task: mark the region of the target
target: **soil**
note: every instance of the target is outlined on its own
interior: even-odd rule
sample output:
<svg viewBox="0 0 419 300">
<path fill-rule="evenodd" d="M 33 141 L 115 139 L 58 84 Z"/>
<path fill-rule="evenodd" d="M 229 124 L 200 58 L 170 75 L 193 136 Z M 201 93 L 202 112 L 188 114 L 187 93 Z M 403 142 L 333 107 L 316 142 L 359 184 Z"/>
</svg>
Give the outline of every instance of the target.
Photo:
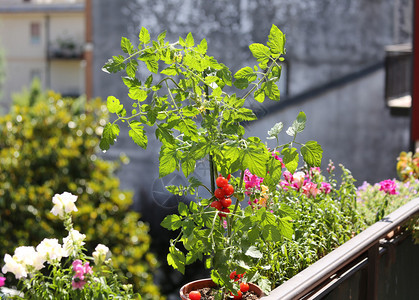
<svg viewBox="0 0 419 300">
<path fill-rule="evenodd" d="M 197 290 L 201 293 L 201 300 L 214 300 L 214 294 L 218 291 L 212 288 L 202 288 Z M 253 291 L 250 291 L 243 293 L 242 300 L 256 300 L 260 299 Z"/>
</svg>

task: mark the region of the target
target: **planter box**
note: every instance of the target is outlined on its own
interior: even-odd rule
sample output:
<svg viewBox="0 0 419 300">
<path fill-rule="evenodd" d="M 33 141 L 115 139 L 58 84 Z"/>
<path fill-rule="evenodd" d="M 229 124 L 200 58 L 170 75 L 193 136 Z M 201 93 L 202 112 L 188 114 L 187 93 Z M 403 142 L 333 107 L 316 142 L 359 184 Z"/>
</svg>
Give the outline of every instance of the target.
<svg viewBox="0 0 419 300">
<path fill-rule="evenodd" d="M 419 212 L 419 198 L 416 198 L 402 207 L 368 228 L 350 240 L 272 291 L 270 295 L 263 298 L 265 300 L 282 299 L 367 299 L 371 300 L 380 299 L 415 299 L 419 293 L 418 277 L 419 269 L 419 245 L 414 245 L 411 241 L 410 235 L 405 232 L 397 235 L 397 229 Z M 343 289 L 345 283 L 346 289 L 339 292 L 338 288 Z M 407 265 L 408 269 L 405 268 L 402 264 Z M 393 277 L 395 283 L 391 282 Z"/>
</svg>

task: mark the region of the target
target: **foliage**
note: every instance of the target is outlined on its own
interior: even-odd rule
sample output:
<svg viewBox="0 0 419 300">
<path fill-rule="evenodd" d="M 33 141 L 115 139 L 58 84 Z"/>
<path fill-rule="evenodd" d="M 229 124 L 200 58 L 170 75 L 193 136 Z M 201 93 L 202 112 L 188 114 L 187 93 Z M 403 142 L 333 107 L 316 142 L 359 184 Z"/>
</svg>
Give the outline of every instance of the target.
<svg viewBox="0 0 419 300">
<path fill-rule="evenodd" d="M 268 193 L 266 188 L 261 181 L 262 196 L 251 203 L 253 209 L 258 210 L 264 208 L 271 211 L 275 215 L 282 215 L 286 213 L 292 217 L 294 232 L 291 238 L 276 242 L 265 241 L 260 248 L 262 252 L 262 259 L 258 262 L 264 271 L 264 275 L 270 279 L 273 287 L 279 285 L 339 246 L 361 231 L 364 227 L 362 220 L 356 210 L 356 190 L 353 177 L 349 171 L 341 165 L 342 173 L 340 185 L 335 178 L 333 163 L 329 163 L 329 174 L 327 178 L 321 172 L 319 168 L 304 169 L 293 174 L 287 171 L 283 172 L 284 178 L 280 182 L 275 191 Z"/>
<path fill-rule="evenodd" d="M 91 257 L 86 256 L 83 246 L 86 236 L 73 228 L 72 217 L 71 213 L 78 210 L 74 203 L 78 197 L 67 192 L 60 195 L 56 194 L 53 199 L 54 206 L 50 213 L 60 216 L 69 235 L 63 239 L 63 245 L 56 239 L 45 239 L 36 247 L 21 246 L 16 249 L 14 255 L 5 254 L 5 264 L 2 269 L 3 273 L 12 272 L 19 281 L 19 293 L 15 295 L 2 295 L 10 299 L 88 299 L 141 299 L 140 295 L 134 295 L 131 285 L 123 285 L 112 267 L 109 248 L 102 244 L 97 245 Z M 45 267 L 48 263 L 48 271 L 45 275 L 42 271 Z"/>
<path fill-rule="evenodd" d="M 57 219 L 49 214 L 51 198 L 55 192 L 60 193 L 67 191 L 78 195 L 79 210 L 75 216 L 76 229 L 86 234 L 90 238 L 86 242 L 86 248 L 90 253 L 98 243 L 105 243 L 112 250 L 114 266 L 134 285 L 134 289 L 142 294 L 144 299 L 158 299 L 160 295 L 151 275 L 157 264 L 154 254 L 149 253 L 150 239 L 148 232 L 148 226 L 139 220 L 139 214 L 129 210 L 133 200 L 131 192 L 120 190 L 119 182 L 114 173 L 118 167 L 117 163 L 104 161 L 96 155 L 100 135 L 107 118 L 106 110 L 99 99 L 86 102 L 82 99 L 63 99 L 58 95 L 50 93 L 36 97 L 36 101 L 31 102 L 32 106 L 24 105 L 14 105 L 10 113 L 0 118 L 0 197 L 0 257 L 12 252 L 15 247 L 22 244 L 35 246 L 40 240 L 50 236 L 61 236 L 65 233 Z M 27 99 L 20 100 L 29 104 Z"/>
<path fill-rule="evenodd" d="M 111 73 L 125 71 L 123 81 L 128 89 L 132 107 L 125 106 L 117 97 L 111 95 L 107 99 L 107 109 L 117 117 L 105 126 L 100 145 L 104 151 L 113 145 L 120 132 L 119 123 L 127 124 L 130 138 L 139 146 L 146 149 L 148 140 L 144 126 L 154 127 L 156 137 L 162 144 L 159 157 L 159 176 L 163 177 L 180 170 L 189 181 L 189 186 L 167 187 L 174 194 L 196 194 L 197 202 L 179 204 L 179 214 L 167 216 L 161 226 L 171 230 L 180 230 L 179 236 L 171 241 L 167 259 L 169 264 L 183 273 L 185 266 L 199 259 L 204 261 L 206 267 L 212 269 L 211 276 L 215 282 L 231 291 L 237 291 L 238 285 L 229 278 L 230 272 L 246 273 L 245 279 L 258 283 L 267 292 L 270 288 L 270 281 L 262 275 L 262 267 L 257 265 L 264 243 L 283 241 L 292 237 L 292 224 L 287 213 L 276 215 L 263 208 L 255 211 L 250 207 L 246 208 L 244 180 L 246 170 L 264 179 L 266 186 L 273 191 L 281 177 L 281 161 L 274 156 L 281 155 L 286 168 L 292 173 L 297 169 L 301 157 L 307 166 L 321 166 L 322 148 L 314 141 L 298 143 L 296 137 L 306 127 L 306 116 L 302 111 L 286 132 L 292 141 L 279 145 L 283 123 L 278 123 L 268 132 L 269 138 L 278 142 L 270 149 L 257 137 L 245 137 L 245 129 L 242 123 L 253 121 L 256 117 L 252 110 L 245 107 L 246 100 L 251 97 L 262 103 L 266 97 L 277 102 L 280 98 L 280 92 L 276 84 L 281 74 L 281 62 L 285 53 L 285 35 L 273 24 L 266 45 L 259 43 L 250 44 L 249 48 L 259 64 L 252 67 L 245 66 L 233 75 L 226 66 L 207 54 L 207 43 L 205 39 L 197 43 L 191 33 L 172 44 L 165 40 L 166 32 L 161 33 L 156 40 L 151 40 L 148 30 L 143 27 L 139 34 L 139 42 L 136 46 L 124 36 L 121 40 L 121 47 L 124 55 L 113 56 L 102 69 Z M 194 175 L 197 161 L 208 161 L 210 187 L 197 180 Z M 216 190 L 215 182 L 224 176 L 231 180 Z M 233 86 L 239 90 L 246 90 L 243 96 L 227 93 Z M 151 76 L 141 71 L 140 64 L 144 63 Z M 235 200 L 230 210 L 231 194 Z M 153 73 L 160 78 L 156 83 Z M 181 251 L 180 243 L 187 251 Z"/>
</svg>

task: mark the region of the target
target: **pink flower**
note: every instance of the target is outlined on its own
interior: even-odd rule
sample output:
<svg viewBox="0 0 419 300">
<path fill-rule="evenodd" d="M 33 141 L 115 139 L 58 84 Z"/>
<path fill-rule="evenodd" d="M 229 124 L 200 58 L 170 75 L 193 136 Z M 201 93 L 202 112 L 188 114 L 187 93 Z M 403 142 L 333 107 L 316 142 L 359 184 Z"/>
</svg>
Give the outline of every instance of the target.
<svg viewBox="0 0 419 300">
<path fill-rule="evenodd" d="M 331 189 L 331 185 L 330 184 L 326 182 L 322 182 L 321 184 L 320 191 L 324 193 L 325 194 L 326 194 L 330 193 Z"/>
<path fill-rule="evenodd" d="M 290 183 L 291 182 L 293 181 L 293 175 L 288 171 L 284 171 L 283 174 L 285 180 Z"/>
<path fill-rule="evenodd" d="M 380 184 L 380 191 L 384 191 L 387 194 L 395 195 L 399 193 L 396 191 L 397 185 L 395 181 L 389 179 L 387 180 L 382 181 L 378 184 Z"/>
<path fill-rule="evenodd" d="M 79 289 L 83 288 L 86 283 L 85 276 L 85 274 L 92 274 L 92 269 L 89 265 L 89 262 L 87 262 L 83 265 L 82 261 L 78 259 L 72 263 L 74 273 L 76 274 L 73 277 L 72 285 L 73 289 Z"/>
<path fill-rule="evenodd" d="M 275 159 L 279 160 L 281 163 L 281 167 L 284 168 L 285 166 L 283 162 L 282 158 L 279 157 L 276 153 L 277 152 L 272 152 L 272 156 L 273 155 Z"/>
<path fill-rule="evenodd" d="M 314 199 L 320 190 L 318 189 L 316 184 L 312 182 L 306 182 L 304 186 L 302 188 L 303 194 L 304 194 L 309 197 L 312 196 Z"/>
<path fill-rule="evenodd" d="M 0 277 L 0 287 L 4 286 L 6 278 L 4 277 Z"/>
<path fill-rule="evenodd" d="M 288 191 L 289 187 L 290 187 L 290 183 L 286 181 L 282 181 L 278 184 L 282 187 L 283 190 Z"/>
<path fill-rule="evenodd" d="M 256 189 L 260 190 L 260 185 L 263 181 L 263 178 L 257 176 L 252 174 L 248 169 L 246 169 L 244 175 L 244 179 L 246 192 L 244 192 L 248 195 L 252 194 L 251 193 L 251 189 L 255 188 Z"/>
</svg>

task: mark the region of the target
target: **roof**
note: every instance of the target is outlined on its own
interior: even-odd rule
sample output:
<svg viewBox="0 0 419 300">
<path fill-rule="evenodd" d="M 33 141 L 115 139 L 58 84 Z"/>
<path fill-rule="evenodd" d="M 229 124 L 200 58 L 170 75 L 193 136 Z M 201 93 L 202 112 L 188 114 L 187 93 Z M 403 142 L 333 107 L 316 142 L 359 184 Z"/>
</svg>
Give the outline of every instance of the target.
<svg viewBox="0 0 419 300">
<path fill-rule="evenodd" d="M 59 12 L 83 12 L 85 9 L 85 4 L 83 3 L 67 4 L 63 3 L 59 4 L 30 4 L 26 3 L 24 4 L 7 5 L 1 6 L 0 4 L 0 13 L 29 13 L 38 12 L 42 13 Z"/>
</svg>

